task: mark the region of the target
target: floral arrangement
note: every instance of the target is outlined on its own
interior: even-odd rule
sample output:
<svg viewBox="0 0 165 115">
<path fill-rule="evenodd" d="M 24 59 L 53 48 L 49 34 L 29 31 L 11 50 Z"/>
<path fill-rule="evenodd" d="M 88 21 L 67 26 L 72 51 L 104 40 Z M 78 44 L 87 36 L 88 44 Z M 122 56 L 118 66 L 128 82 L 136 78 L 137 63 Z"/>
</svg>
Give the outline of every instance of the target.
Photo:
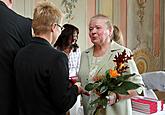
<svg viewBox="0 0 165 115">
<path fill-rule="evenodd" d="M 94 81 L 93 83 L 89 83 L 85 86 L 85 90 L 89 91 L 93 91 L 97 96 L 98 94 L 98 98 L 89 104 L 92 106 L 92 105 L 96 105 L 96 109 L 94 113 L 96 113 L 97 109 L 102 108 L 106 108 L 106 107 L 108 103 L 109 99 L 105 98 L 110 95 L 111 92 L 119 94 L 128 95 L 128 90 L 136 89 L 141 86 L 130 81 L 128 81 L 129 78 L 135 75 L 136 74 L 127 74 L 128 65 L 125 64 L 129 62 L 127 61 L 131 59 L 133 55 L 128 56 L 126 53 L 125 49 L 121 54 L 115 55 L 113 62 L 114 61 L 116 65 L 113 69 L 106 70 L 105 75 L 98 75 L 100 69 L 94 77 L 93 79 Z"/>
</svg>

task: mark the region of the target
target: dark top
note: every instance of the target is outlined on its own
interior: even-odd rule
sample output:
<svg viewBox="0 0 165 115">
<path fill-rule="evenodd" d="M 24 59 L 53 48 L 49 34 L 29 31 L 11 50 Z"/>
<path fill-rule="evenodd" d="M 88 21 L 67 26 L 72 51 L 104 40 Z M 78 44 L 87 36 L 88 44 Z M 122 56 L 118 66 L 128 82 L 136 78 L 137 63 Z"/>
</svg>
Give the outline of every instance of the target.
<svg viewBox="0 0 165 115">
<path fill-rule="evenodd" d="M 67 88 L 69 87 L 69 77 L 68 60 L 67 56 L 63 53 L 53 48 L 45 39 L 39 38 L 34 38 L 34 40 L 28 45 L 18 52 L 17 56 L 16 56 L 14 65 L 16 76 L 16 81 L 18 89 L 20 103 L 23 115 L 65 115 L 66 110 L 67 111 L 73 106 L 77 99 L 78 88 L 74 84 L 71 88 Z"/>
<path fill-rule="evenodd" d="M 30 42 L 32 38 L 31 29 L 31 20 L 23 17 L 17 14 L 13 11 L 8 8 L 1 0 L 0 3 L 0 115 L 18 115 L 17 110 L 18 110 L 16 104 L 17 100 L 16 99 L 15 82 L 14 80 L 15 80 L 13 72 L 13 62 L 17 51 L 22 47 L 23 47 Z"/>
</svg>

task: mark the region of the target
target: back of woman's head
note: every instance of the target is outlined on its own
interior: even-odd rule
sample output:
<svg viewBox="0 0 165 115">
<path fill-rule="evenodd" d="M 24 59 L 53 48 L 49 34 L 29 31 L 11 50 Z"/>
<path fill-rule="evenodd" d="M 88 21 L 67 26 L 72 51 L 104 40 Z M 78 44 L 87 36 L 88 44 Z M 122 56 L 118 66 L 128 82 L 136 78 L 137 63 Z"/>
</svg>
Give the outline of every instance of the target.
<svg viewBox="0 0 165 115">
<path fill-rule="evenodd" d="M 32 23 L 33 31 L 34 29 L 34 34 L 38 35 L 42 33 L 43 34 L 44 34 L 50 31 L 50 29 L 53 23 L 61 23 L 61 21 L 63 17 L 63 13 L 51 2 L 47 1 L 42 1 L 44 2 L 40 2 L 36 7 L 34 11 Z"/>
<path fill-rule="evenodd" d="M 70 46 L 72 44 L 68 41 L 71 39 L 73 39 L 73 36 L 74 32 L 77 32 L 77 36 L 79 33 L 79 29 L 73 25 L 69 24 L 66 24 L 63 26 L 64 28 L 61 33 L 56 42 L 54 45 L 54 47 L 56 47 L 61 50 L 63 51 L 65 48 Z"/>
<path fill-rule="evenodd" d="M 113 25 L 114 30 L 113 31 L 113 35 L 112 40 L 113 40 L 119 44 L 122 45 L 124 45 L 122 32 L 121 31 L 116 25 Z"/>
</svg>

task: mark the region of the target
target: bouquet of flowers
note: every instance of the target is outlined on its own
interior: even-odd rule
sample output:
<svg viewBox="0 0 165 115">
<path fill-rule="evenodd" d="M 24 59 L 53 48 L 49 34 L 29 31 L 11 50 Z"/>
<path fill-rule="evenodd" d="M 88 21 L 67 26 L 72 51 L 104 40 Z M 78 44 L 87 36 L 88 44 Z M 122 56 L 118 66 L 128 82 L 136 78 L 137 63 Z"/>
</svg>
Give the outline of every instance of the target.
<svg viewBox="0 0 165 115">
<path fill-rule="evenodd" d="M 134 83 L 128 80 L 131 77 L 135 75 L 136 74 L 128 74 L 126 73 L 128 68 L 130 68 L 126 64 L 132 57 L 133 55 L 128 56 L 126 53 L 125 49 L 121 54 L 115 55 L 114 60 L 113 60 L 115 63 L 116 64 L 115 67 L 110 69 L 105 72 L 105 75 L 98 75 L 99 71 L 94 77 L 94 81 L 93 83 L 89 83 L 85 86 L 85 90 L 90 91 L 92 91 L 98 95 L 98 98 L 89 104 L 92 106 L 92 105 L 96 105 L 96 109 L 94 113 L 96 113 L 97 109 L 102 108 L 106 108 L 106 107 L 108 103 L 109 99 L 106 98 L 111 92 L 119 94 L 128 95 L 128 90 L 136 89 L 141 86 L 139 85 Z"/>
</svg>

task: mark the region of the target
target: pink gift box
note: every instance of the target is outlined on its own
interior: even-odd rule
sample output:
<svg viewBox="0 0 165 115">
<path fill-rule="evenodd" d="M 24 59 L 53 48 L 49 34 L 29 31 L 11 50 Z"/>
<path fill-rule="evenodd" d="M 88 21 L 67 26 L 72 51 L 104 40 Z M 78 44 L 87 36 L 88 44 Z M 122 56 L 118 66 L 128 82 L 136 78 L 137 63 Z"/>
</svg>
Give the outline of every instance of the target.
<svg viewBox="0 0 165 115">
<path fill-rule="evenodd" d="M 164 104 L 163 100 L 159 100 L 151 98 L 140 96 L 135 97 L 131 98 L 132 108 L 134 111 L 143 112 L 141 113 L 149 114 L 156 113 L 158 111 L 162 111 L 163 109 L 163 104 Z"/>
</svg>

